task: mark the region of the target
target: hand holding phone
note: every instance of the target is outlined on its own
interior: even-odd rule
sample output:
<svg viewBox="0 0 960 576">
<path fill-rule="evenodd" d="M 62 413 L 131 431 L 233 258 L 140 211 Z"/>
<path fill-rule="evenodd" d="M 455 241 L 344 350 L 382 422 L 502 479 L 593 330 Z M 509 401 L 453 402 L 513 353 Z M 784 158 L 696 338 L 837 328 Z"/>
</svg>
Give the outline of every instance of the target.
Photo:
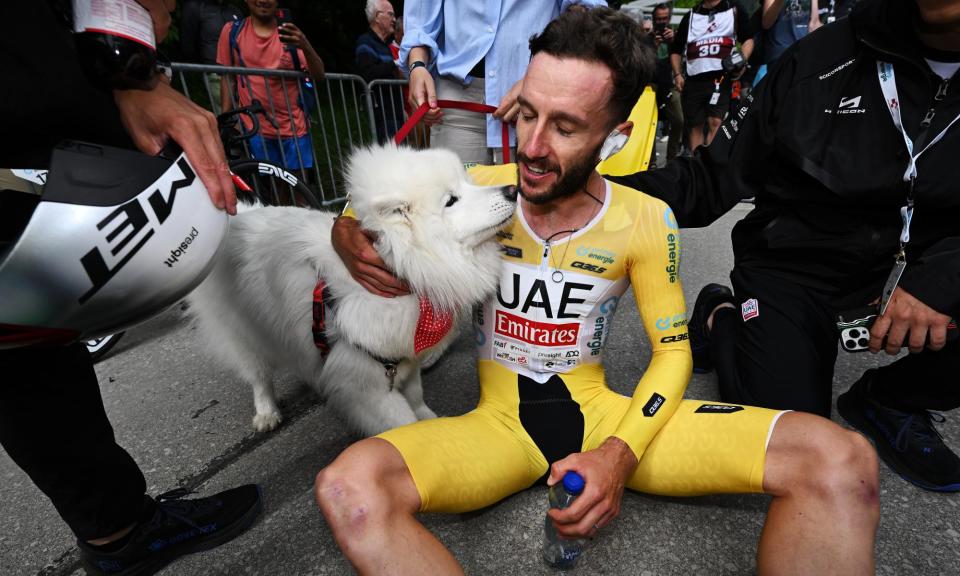
<svg viewBox="0 0 960 576">
<path fill-rule="evenodd" d="M 281 41 L 286 44 L 292 44 L 296 43 L 296 34 L 299 30 L 297 28 L 292 22 L 292 14 L 289 8 L 281 8 L 277 10 L 276 15 L 278 23 L 278 34 Z"/>
</svg>

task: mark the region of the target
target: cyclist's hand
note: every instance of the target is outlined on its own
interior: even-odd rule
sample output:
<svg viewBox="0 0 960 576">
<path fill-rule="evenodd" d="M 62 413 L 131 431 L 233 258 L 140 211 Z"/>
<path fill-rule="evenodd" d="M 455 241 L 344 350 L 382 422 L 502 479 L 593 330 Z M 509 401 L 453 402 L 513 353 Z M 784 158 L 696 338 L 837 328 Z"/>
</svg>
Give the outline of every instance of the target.
<svg viewBox="0 0 960 576">
<path fill-rule="evenodd" d="M 585 489 L 569 508 L 561 510 L 552 509 L 547 513 L 553 521 L 560 536 L 567 539 L 592 537 L 619 514 L 621 500 L 625 485 L 638 463 L 634 454 L 627 444 L 618 438 L 610 437 L 597 449 L 571 455 L 552 464 L 547 484 L 552 485 L 561 481 L 566 472 L 573 470 L 580 474 L 585 482 Z"/>
<path fill-rule="evenodd" d="M 898 286 L 891 296 L 890 301 L 884 314 L 876 319 L 870 331 L 870 351 L 876 353 L 883 348 L 890 356 L 900 353 L 905 337 L 909 331 L 908 345 L 911 353 L 920 353 L 925 345 L 935 351 L 941 350 L 946 342 L 947 327 L 951 318 L 934 310 Z M 929 344 L 926 343 L 929 333 Z M 882 343 L 886 337 L 886 344 Z"/>
<path fill-rule="evenodd" d="M 157 154 L 169 139 L 173 139 L 183 150 L 205 186 L 214 204 L 232 215 L 236 213 L 236 192 L 233 185 L 218 132 L 216 119 L 210 112 L 198 106 L 164 82 L 159 82 L 153 90 L 115 90 L 114 97 L 124 126 L 136 146 L 143 152 L 153 155 Z"/>
<path fill-rule="evenodd" d="M 150 14 L 153 21 L 156 41 L 158 45 L 164 40 L 171 25 L 171 14 L 175 8 L 176 0 L 136 0 L 140 5 L 147 9 Z"/>
<path fill-rule="evenodd" d="M 515 83 L 511 89 L 505 94 L 493 116 L 500 119 L 503 123 L 511 123 L 515 122 L 520 110 L 520 106 L 518 102 L 518 97 L 522 87 L 522 79 Z"/>
<path fill-rule="evenodd" d="M 426 125 L 430 125 L 437 124 L 442 122 L 443 113 L 441 109 L 437 107 L 437 100 L 434 79 L 428 70 L 424 67 L 419 67 L 410 72 L 409 87 L 409 102 L 414 109 L 419 108 L 425 102 L 429 103 L 430 109 L 425 115 L 423 119 Z"/>
<path fill-rule="evenodd" d="M 393 275 L 374 248 L 372 239 L 362 229 L 357 219 L 346 217 L 337 218 L 332 230 L 331 239 L 335 250 L 354 279 L 372 294 L 384 297 L 402 296 L 410 293 L 407 285 Z"/>
</svg>

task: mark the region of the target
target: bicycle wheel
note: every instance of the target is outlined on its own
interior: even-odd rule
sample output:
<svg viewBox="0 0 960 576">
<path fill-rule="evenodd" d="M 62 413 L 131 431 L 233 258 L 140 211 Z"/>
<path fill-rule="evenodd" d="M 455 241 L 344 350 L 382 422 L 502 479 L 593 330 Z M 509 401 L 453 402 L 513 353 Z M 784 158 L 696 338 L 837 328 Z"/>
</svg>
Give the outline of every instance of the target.
<svg viewBox="0 0 960 576">
<path fill-rule="evenodd" d="M 105 357 L 108 353 L 116 344 L 125 332 L 119 332 L 114 334 L 88 340 L 85 343 L 93 361 L 96 362 Z"/>
<path fill-rule="evenodd" d="M 275 206 L 296 206 L 317 209 L 323 208 L 313 191 L 294 174 L 272 163 L 256 160 L 241 160 L 229 163 L 232 172 L 244 180 L 253 190 L 253 194 L 238 190 L 238 197 L 243 201 L 250 202 L 255 200 L 264 205 Z"/>
</svg>

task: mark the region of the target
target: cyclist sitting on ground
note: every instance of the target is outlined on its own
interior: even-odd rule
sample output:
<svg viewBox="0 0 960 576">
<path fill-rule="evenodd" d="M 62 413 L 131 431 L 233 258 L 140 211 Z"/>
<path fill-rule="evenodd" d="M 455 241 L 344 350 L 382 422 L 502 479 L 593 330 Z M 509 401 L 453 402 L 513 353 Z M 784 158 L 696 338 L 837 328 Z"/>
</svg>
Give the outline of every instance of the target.
<svg viewBox="0 0 960 576">
<path fill-rule="evenodd" d="M 758 572 L 786 574 L 833 573 L 864 574 L 873 571 L 873 543 L 879 516 L 876 457 L 863 437 L 815 415 L 682 399 L 692 364 L 677 266 L 680 252 L 676 224 L 667 205 L 635 190 L 608 182 L 593 168 L 624 141 L 610 132 L 630 133 L 629 112 L 654 73 L 654 56 L 642 40 L 642 31 L 629 17 L 605 8 L 565 13 L 530 41 L 532 57 L 519 94 L 518 165 L 507 174 L 518 183 L 521 197 L 514 220 L 502 235 L 503 267 L 499 291 L 475 313 L 479 351 L 480 405 L 466 415 L 417 422 L 353 444 L 316 477 L 316 497 L 339 545 L 359 572 L 457 573 L 460 569 L 452 555 L 415 519 L 416 512 L 462 512 L 487 506 L 545 479 L 552 485 L 571 469 L 585 477 L 586 490 L 568 510 L 549 512 L 563 537 L 591 537 L 616 518 L 624 487 L 655 494 L 688 495 L 726 492 L 764 492 L 774 496 L 759 547 Z M 601 360 L 614 308 L 631 283 L 654 354 L 631 399 L 607 388 Z M 348 266 L 363 284 L 401 289 L 397 280 L 384 273 L 382 261 L 354 262 L 372 248 L 355 221 L 340 218 L 333 233 Z"/>
</svg>

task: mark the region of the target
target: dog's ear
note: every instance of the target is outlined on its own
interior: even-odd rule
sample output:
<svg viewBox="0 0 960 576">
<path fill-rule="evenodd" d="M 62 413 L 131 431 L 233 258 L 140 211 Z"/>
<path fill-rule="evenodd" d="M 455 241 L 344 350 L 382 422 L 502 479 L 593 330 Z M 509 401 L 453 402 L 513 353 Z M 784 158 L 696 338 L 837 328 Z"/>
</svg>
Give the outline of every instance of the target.
<svg viewBox="0 0 960 576">
<path fill-rule="evenodd" d="M 409 222 L 410 218 L 409 217 L 411 206 L 409 202 L 398 200 L 391 200 L 377 204 L 377 210 L 382 217 L 388 219 L 402 219 L 405 221 Z"/>
</svg>

